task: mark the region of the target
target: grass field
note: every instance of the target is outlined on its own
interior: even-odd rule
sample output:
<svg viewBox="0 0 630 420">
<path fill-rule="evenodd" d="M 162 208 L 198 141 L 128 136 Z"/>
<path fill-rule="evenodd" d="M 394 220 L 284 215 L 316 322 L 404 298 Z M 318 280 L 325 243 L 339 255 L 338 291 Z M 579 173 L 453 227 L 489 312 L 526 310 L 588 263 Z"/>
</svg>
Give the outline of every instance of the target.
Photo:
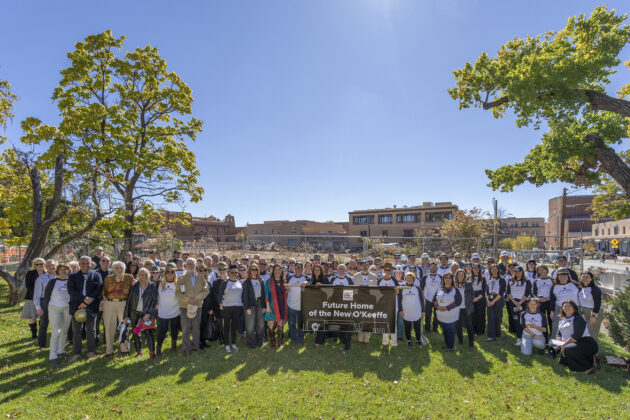
<svg viewBox="0 0 630 420">
<path fill-rule="evenodd" d="M 455 353 L 444 353 L 442 336 L 428 334 L 431 344 L 424 349 L 402 347 L 383 349 L 374 336 L 370 347 L 355 344 L 348 353 L 331 341 L 324 347 L 314 348 L 312 335 L 307 336 L 307 346 L 298 348 L 289 344 L 280 349 L 248 350 L 242 342 L 241 353 L 228 355 L 215 344 L 205 352 L 187 357 L 169 352 L 156 362 L 131 357 L 114 359 L 98 358 L 52 369 L 47 363 L 48 352 L 37 350 L 23 321 L 19 319 L 20 307 L 0 306 L 0 416 L 7 418 L 198 418 L 378 418 L 514 418 L 535 415 L 539 418 L 630 418 L 630 389 L 625 371 L 605 366 L 595 375 L 574 374 L 543 356 L 522 356 L 507 333 L 496 343 L 479 342 L 474 349 L 456 347 Z M 601 354 L 626 354 L 604 339 Z M 0 286 L 0 300 L 6 301 L 6 285 Z"/>
</svg>

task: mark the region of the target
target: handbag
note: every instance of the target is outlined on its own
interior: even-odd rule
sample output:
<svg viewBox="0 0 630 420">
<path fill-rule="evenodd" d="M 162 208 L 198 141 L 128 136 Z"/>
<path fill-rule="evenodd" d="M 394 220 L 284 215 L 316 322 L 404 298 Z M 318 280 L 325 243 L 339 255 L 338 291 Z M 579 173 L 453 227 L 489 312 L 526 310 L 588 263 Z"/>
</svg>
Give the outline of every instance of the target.
<svg viewBox="0 0 630 420">
<path fill-rule="evenodd" d="M 207 340 L 211 341 L 215 341 L 219 338 L 220 332 L 220 328 L 218 320 L 214 317 L 213 316 L 207 321 L 205 336 Z"/>
</svg>

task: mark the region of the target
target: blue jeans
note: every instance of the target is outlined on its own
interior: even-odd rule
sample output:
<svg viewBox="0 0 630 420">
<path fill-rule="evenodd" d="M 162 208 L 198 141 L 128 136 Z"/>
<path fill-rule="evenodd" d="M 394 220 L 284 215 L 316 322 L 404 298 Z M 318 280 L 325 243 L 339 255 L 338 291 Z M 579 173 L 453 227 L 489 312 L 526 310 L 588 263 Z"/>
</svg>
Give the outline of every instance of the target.
<svg viewBox="0 0 630 420">
<path fill-rule="evenodd" d="M 403 339 L 404 325 L 404 321 L 400 315 L 400 312 L 398 312 L 397 315 L 397 338 L 398 340 L 402 340 Z"/>
<path fill-rule="evenodd" d="M 289 306 L 288 310 L 289 336 L 292 342 L 300 343 L 304 343 L 304 332 L 301 328 L 301 322 L 302 324 L 301 315 L 301 311 L 292 309 Z"/>
<path fill-rule="evenodd" d="M 439 322 L 439 326 L 440 325 L 443 332 L 444 339 L 447 349 L 453 349 L 455 344 L 455 329 L 457 322 L 447 323 Z"/>
<path fill-rule="evenodd" d="M 545 339 L 543 335 L 542 341 L 526 333 L 523 333 L 521 341 L 521 352 L 525 355 L 532 355 L 532 347 L 535 347 L 539 349 L 545 349 Z"/>
</svg>

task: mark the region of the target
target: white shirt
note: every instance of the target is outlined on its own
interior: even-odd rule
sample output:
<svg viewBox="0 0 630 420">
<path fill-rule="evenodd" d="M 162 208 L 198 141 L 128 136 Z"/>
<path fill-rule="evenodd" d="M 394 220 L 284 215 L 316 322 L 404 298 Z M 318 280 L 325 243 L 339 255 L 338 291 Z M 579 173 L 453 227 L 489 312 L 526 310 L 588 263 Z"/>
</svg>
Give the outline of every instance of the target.
<svg viewBox="0 0 630 420">
<path fill-rule="evenodd" d="M 334 286 L 346 286 L 350 285 L 350 283 L 347 277 L 341 277 L 335 276 L 332 280 L 331 284 Z M 365 279 L 368 276 L 364 276 Z"/>
<path fill-rule="evenodd" d="M 416 287 L 412 287 L 409 289 L 404 289 L 398 290 L 402 295 L 400 312 L 401 310 L 405 316 L 401 317 L 406 321 L 411 322 L 418 321 L 421 317 L 422 309 L 421 298 L 421 291 Z"/>
<path fill-rule="evenodd" d="M 164 319 L 171 319 L 180 316 L 180 309 L 179 302 L 175 296 L 176 286 L 176 282 L 165 282 L 165 288 L 163 289 L 161 285 L 158 285 L 158 317 Z"/>
<path fill-rule="evenodd" d="M 439 306 L 446 307 L 451 304 L 455 301 L 455 297 L 457 293 L 457 288 L 452 288 L 449 292 L 441 288 L 437 292 L 435 298 Z M 459 317 L 460 311 L 458 307 L 445 311 L 436 311 L 436 316 L 439 321 L 445 323 L 452 323 L 457 321 Z"/>
<path fill-rule="evenodd" d="M 49 303 L 49 306 L 54 306 L 65 307 L 69 306 L 70 296 L 67 289 L 67 280 L 63 280 L 57 279 L 54 286 Z"/>
<path fill-rule="evenodd" d="M 567 341 L 573 334 L 574 330 L 573 321 L 574 323 L 574 316 L 568 318 L 564 318 L 559 321 L 558 327 L 558 331 L 563 341 Z M 582 337 L 590 337 L 590 332 L 589 334 L 588 328 L 585 328 Z"/>
<path fill-rule="evenodd" d="M 432 302 L 438 289 L 441 287 L 441 277 L 437 274 L 433 275 L 429 274 L 426 278 L 425 283 L 425 290 L 424 288 L 425 295 L 425 299 L 430 302 Z"/>
<path fill-rule="evenodd" d="M 34 288 L 33 299 L 36 309 L 41 310 L 41 300 L 43 297 L 46 286 L 51 279 L 55 277 L 55 276 L 45 272 L 39 276 L 36 280 Z"/>
<path fill-rule="evenodd" d="M 547 300 L 550 296 L 550 292 L 551 288 L 553 285 L 553 281 L 551 278 L 547 278 L 543 279 L 539 278 L 534 280 L 535 286 L 536 284 L 537 293 L 537 297 L 547 298 Z"/>
<path fill-rule="evenodd" d="M 287 303 L 289 307 L 294 310 L 301 310 L 301 294 L 302 288 L 294 286 L 288 288 L 287 297 Z M 290 276 L 287 281 L 287 284 L 300 284 L 308 282 L 305 276 L 303 275 L 298 277 L 294 276 Z"/>
<path fill-rule="evenodd" d="M 257 299 L 259 299 L 261 297 L 262 293 L 262 286 L 261 281 L 260 281 L 256 279 L 252 279 L 250 280 L 254 290 L 256 300 Z"/>
<path fill-rule="evenodd" d="M 566 284 L 557 284 L 553 286 L 553 291 L 556 300 L 555 305 L 557 307 L 561 307 L 566 300 L 571 300 L 577 304 L 579 300 L 578 296 L 579 290 L 576 285 L 570 282 Z M 555 310 L 552 307 L 551 310 Z"/>
</svg>

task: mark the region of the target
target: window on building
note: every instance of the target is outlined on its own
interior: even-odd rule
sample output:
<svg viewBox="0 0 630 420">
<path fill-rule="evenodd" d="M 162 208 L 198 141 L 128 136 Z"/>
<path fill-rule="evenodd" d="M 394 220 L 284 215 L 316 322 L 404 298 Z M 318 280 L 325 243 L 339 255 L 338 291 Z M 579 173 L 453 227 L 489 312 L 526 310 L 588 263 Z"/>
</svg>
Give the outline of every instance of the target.
<svg viewBox="0 0 630 420">
<path fill-rule="evenodd" d="M 383 230 L 382 232 L 382 236 L 387 237 L 388 235 L 388 230 Z"/>
<path fill-rule="evenodd" d="M 374 216 L 354 216 L 353 219 L 353 224 L 374 224 Z"/>
<path fill-rule="evenodd" d="M 403 232 L 403 236 L 406 237 L 413 237 L 413 229 L 404 229 Z"/>
<path fill-rule="evenodd" d="M 599 230 L 600 229 L 596 228 L 594 230 L 594 236 L 598 236 L 599 234 Z"/>
<path fill-rule="evenodd" d="M 610 229 L 610 228 L 607 229 L 608 235 L 610 235 L 611 234 Z"/>
<path fill-rule="evenodd" d="M 532 222 L 531 227 L 539 227 L 539 223 L 537 222 Z"/>
<path fill-rule="evenodd" d="M 521 227 L 528 227 L 528 222 L 521 222 Z"/>
<path fill-rule="evenodd" d="M 393 218 L 391 214 L 389 215 L 379 215 L 378 218 L 379 224 L 390 224 L 393 222 Z"/>
<path fill-rule="evenodd" d="M 618 225 L 615 225 L 613 229 L 615 235 L 618 235 L 619 231 Z"/>
<path fill-rule="evenodd" d="M 292 228 L 292 229 L 291 233 L 294 234 L 296 234 L 296 228 Z"/>
<path fill-rule="evenodd" d="M 417 215 L 415 214 L 400 214 L 402 215 L 397 215 L 397 223 L 415 223 L 417 220 Z"/>
<path fill-rule="evenodd" d="M 623 229 L 623 233 L 625 236 L 626 232 L 626 228 L 624 225 Z"/>
<path fill-rule="evenodd" d="M 427 212 L 425 218 L 426 222 L 437 222 L 445 220 L 451 220 L 452 218 L 452 213 L 450 212 L 430 212 L 432 213 Z"/>
<path fill-rule="evenodd" d="M 360 236 L 363 237 L 367 237 L 367 231 L 360 231 Z"/>
</svg>

